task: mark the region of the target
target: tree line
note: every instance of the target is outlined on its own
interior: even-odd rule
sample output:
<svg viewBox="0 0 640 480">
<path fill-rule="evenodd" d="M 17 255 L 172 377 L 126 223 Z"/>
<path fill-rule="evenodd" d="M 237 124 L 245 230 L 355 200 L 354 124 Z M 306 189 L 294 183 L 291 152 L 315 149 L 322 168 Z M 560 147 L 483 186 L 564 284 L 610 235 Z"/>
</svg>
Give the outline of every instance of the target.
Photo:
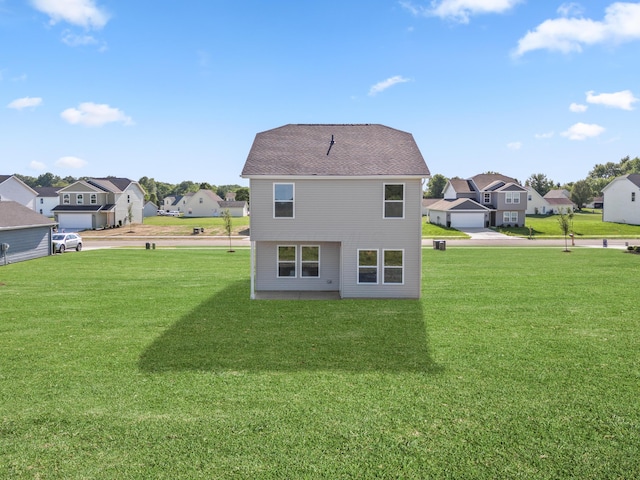
<svg viewBox="0 0 640 480">
<path fill-rule="evenodd" d="M 627 155 L 618 162 L 609 162 L 602 164 L 596 164 L 588 174 L 586 178 L 573 182 L 561 184 L 552 180 L 543 173 L 532 174 L 525 182 L 525 186 L 529 186 L 542 196 L 554 189 L 566 189 L 570 194 L 570 199 L 581 209 L 595 197 L 601 196 L 603 188 L 617 177 L 628 174 L 640 174 L 640 158 L 636 157 L 632 159 Z M 445 187 L 449 179 L 440 174 L 436 174 L 431 177 L 424 193 L 424 198 L 443 198 Z"/>
<path fill-rule="evenodd" d="M 175 184 L 157 181 L 153 178 L 145 176 L 137 180 L 146 192 L 145 197 L 145 201 L 150 201 L 158 205 L 165 197 L 172 196 L 182 196 L 188 193 L 194 193 L 201 189 L 205 189 L 213 191 L 220 197 L 224 199 L 229 192 L 234 192 L 236 200 L 249 202 L 249 188 L 235 184 L 225 185 L 213 185 L 207 182 L 203 182 L 199 183 L 191 181 L 185 181 Z M 35 177 L 16 174 L 14 175 L 31 188 L 42 187 L 65 187 L 74 183 L 77 181 L 90 179 L 92 177 L 75 177 L 71 176 L 61 177 L 48 172 Z"/>
</svg>

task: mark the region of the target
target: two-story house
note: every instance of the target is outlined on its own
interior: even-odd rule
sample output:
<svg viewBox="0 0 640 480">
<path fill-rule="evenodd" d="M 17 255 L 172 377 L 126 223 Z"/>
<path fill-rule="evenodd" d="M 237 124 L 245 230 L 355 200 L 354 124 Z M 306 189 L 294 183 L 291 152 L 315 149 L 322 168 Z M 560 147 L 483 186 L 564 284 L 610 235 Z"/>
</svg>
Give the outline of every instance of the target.
<svg viewBox="0 0 640 480">
<path fill-rule="evenodd" d="M 604 198 L 603 211 L 603 221 L 636 225 L 640 225 L 640 174 L 627 174 L 616 178 L 601 190 Z"/>
<path fill-rule="evenodd" d="M 59 190 L 59 205 L 52 209 L 60 229 L 68 231 L 116 227 L 131 223 L 141 223 L 143 218 L 143 209 L 145 192 L 139 183 L 126 178 L 108 177 L 106 178 L 94 178 L 77 181 L 70 185 Z"/>
<path fill-rule="evenodd" d="M 456 228 L 477 228 L 501 226 L 525 226 L 527 199 L 527 190 L 514 179 L 500 174 L 479 174 L 465 180 L 457 178 L 449 180 L 444 189 L 444 198 L 428 207 L 428 214 L 430 223 Z"/>
<path fill-rule="evenodd" d="M 36 198 L 38 194 L 37 192 L 26 184 L 15 175 L 0 175 L 0 201 L 14 201 L 23 205 L 32 210 L 36 210 Z"/>
<path fill-rule="evenodd" d="M 340 125 L 304 125 L 290 124 L 256 134 L 241 175 L 250 180 L 251 292 L 251 298 L 267 298 L 275 292 L 333 292 L 337 298 L 419 298 L 421 290 L 421 202 L 423 181 L 431 174 L 411 134 L 378 124 Z"/>
</svg>

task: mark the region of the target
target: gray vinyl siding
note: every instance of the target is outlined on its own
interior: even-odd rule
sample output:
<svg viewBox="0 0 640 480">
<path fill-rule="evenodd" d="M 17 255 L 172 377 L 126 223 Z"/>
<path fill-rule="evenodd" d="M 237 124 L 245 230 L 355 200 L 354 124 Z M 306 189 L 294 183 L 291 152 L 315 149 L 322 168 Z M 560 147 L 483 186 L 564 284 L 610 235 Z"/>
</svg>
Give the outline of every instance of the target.
<svg viewBox="0 0 640 480">
<path fill-rule="evenodd" d="M 420 294 L 421 262 L 421 215 L 422 185 L 420 179 L 411 178 L 349 179 L 312 179 L 292 180 L 284 178 L 280 180 L 251 179 L 251 240 L 256 242 L 256 290 L 273 283 L 270 273 L 259 265 L 264 259 L 260 258 L 261 242 L 276 242 L 280 244 L 335 242 L 340 245 L 341 269 L 340 287 L 342 297 L 370 298 L 418 298 Z M 357 285 L 357 255 L 358 249 L 375 249 L 379 251 L 380 262 L 383 249 L 404 250 L 404 285 Z M 273 183 L 295 183 L 294 218 L 273 218 Z M 383 187 L 385 183 L 404 183 L 404 219 L 383 219 Z M 267 261 L 276 265 L 275 248 L 272 260 L 267 253 Z M 302 289 L 302 282 L 296 282 L 292 289 Z"/>
<path fill-rule="evenodd" d="M 340 286 L 340 247 L 339 243 L 319 242 L 305 242 L 301 243 L 289 242 L 259 242 L 256 247 L 256 291 L 338 291 Z M 295 245 L 297 249 L 297 255 L 296 278 L 277 278 L 277 249 L 278 245 Z M 316 245 L 320 247 L 320 277 L 300 277 L 300 245 Z"/>
<path fill-rule="evenodd" d="M 33 227 L 10 230 L 0 232 L 0 243 L 6 243 L 10 245 L 6 258 L 7 263 L 13 263 L 47 256 L 51 254 L 51 226 L 43 226 L 41 227 Z M 5 265 L 5 258 L 0 253 L 0 265 Z"/>
</svg>

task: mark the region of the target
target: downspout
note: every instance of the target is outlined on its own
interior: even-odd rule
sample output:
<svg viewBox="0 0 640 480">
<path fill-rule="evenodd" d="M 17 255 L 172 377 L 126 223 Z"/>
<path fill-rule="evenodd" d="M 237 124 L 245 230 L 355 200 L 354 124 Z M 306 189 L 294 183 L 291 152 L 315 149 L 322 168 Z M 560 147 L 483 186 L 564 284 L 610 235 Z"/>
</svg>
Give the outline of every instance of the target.
<svg viewBox="0 0 640 480">
<path fill-rule="evenodd" d="M 250 255 L 250 297 L 252 300 L 255 299 L 255 278 L 254 280 L 255 272 L 255 262 L 254 258 L 255 254 L 254 252 L 255 246 L 255 242 L 251 240 Z"/>
</svg>

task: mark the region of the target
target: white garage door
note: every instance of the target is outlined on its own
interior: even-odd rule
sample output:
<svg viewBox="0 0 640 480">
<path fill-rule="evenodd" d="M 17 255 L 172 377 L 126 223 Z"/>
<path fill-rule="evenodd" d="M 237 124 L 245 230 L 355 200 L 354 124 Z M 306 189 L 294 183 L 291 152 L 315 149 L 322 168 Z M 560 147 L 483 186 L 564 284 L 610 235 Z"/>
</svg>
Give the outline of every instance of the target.
<svg viewBox="0 0 640 480">
<path fill-rule="evenodd" d="M 58 214 L 59 228 L 61 230 L 63 229 L 67 231 L 74 230 L 92 229 L 92 214 Z"/>
<path fill-rule="evenodd" d="M 451 213 L 450 217 L 451 219 L 451 227 L 456 228 L 484 228 L 484 213 L 480 212 L 481 213 Z"/>
</svg>

